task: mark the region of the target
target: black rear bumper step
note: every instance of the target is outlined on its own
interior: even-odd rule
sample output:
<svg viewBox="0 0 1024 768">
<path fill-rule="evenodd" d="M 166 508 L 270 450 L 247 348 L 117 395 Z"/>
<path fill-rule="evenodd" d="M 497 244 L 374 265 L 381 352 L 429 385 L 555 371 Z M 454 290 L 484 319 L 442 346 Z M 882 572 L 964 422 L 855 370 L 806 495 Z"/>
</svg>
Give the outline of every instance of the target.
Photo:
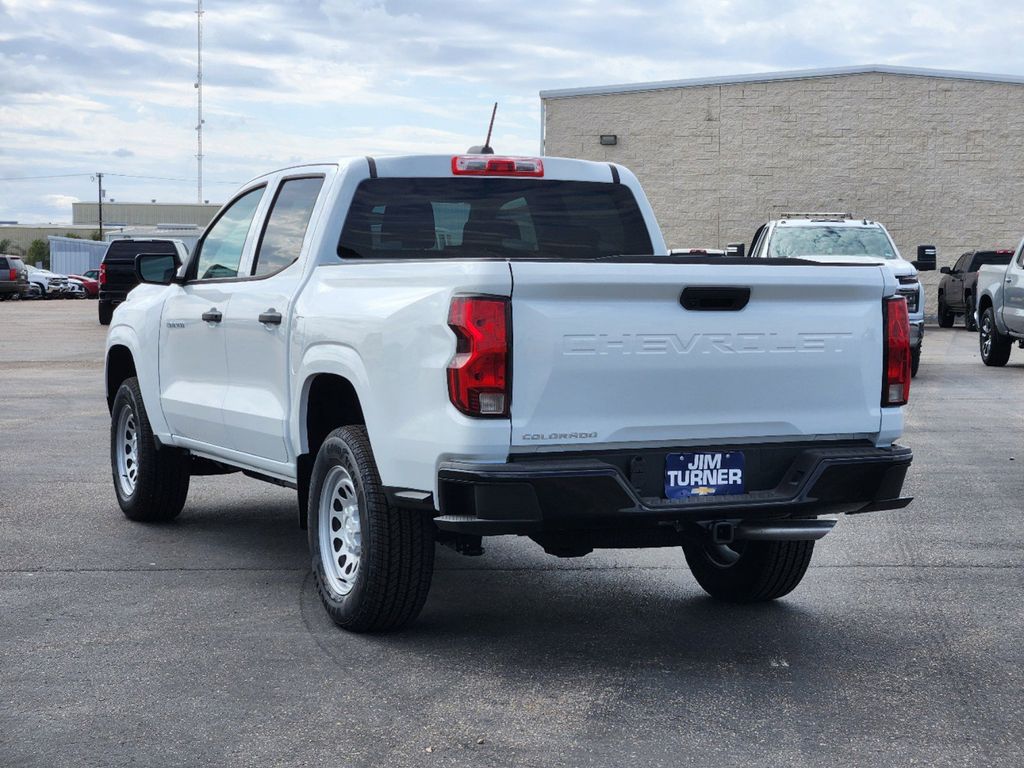
<svg viewBox="0 0 1024 768">
<path fill-rule="evenodd" d="M 478 535 L 527 534 L 548 531 L 692 524 L 724 519 L 749 520 L 808 518 L 830 514 L 850 514 L 904 508 L 912 499 L 901 496 L 902 486 L 913 456 L 909 447 L 877 448 L 858 444 L 830 447 L 805 447 L 790 451 L 788 466 L 772 480 L 776 485 L 740 495 L 693 497 L 683 500 L 670 500 L 642 493 L 652 490 L 651 471 L 643 483 L 628 477 L 622 466 L 598 456 L 547 460 L 534 458 L 495 465 L 454 462 L 441 465 L 438 484 L 440 516 L 434 519 L 441 530 Z M 750 447 L 750 451 L 769 453 L 772 447 Z"/>
</svg>

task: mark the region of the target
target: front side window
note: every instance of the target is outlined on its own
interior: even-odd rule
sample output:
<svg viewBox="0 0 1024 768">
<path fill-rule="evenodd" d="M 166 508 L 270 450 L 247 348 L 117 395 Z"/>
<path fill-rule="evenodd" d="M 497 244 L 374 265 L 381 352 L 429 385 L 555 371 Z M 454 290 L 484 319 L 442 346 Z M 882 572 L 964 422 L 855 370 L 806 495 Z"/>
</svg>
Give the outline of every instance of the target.
<svg viewBox="0 0 1024 768">
<path fill-rule="evenodd" d="M 324 181 L 323 177 L 285 180 L 281 185 L 275 199 L 256 253 L 256 259 L 252 271 L 252 275 L 267 275 L 284 269 L 298 258 L 314 206 Z"/>
<path fill-rule="evenodd" d="M 359 185 L 345 222 L 337 252 L 344 258 L 473 258 L 477 257 L 582 259 L 635 254 L 651 254 L 652 246 L 644 218 L 631 191 L 624 185 L 595 182 L 502 178 L 388 178 L 365 180 Z"/>
<path fill-rule="evenodd" d="M 966 264 L 971 255 L 970 253 L 965 253 L 958 260 L 954 266 L 953 271 L 956 272 L 964 272 Z"/>
<path fill-rule="evenodd" d="M 888 260 L 899 258 L 890 240 L 882 229 L 875 227 L 842 227 L 822 225 L 810 226 L 776 227 L 767 254 L 769 258 L 805 258 L 866 256 Z"/>
<path fill-rule="evenodd" d="M 249 230 L 257 208 L 265 190 L 264 186 L 250 191 L 235 200 L 218 219 L 205 236 L 201 245 L 196 266 L 193 274 L 195 278 L 200 280 L 237 277 Z"/>
</svg>

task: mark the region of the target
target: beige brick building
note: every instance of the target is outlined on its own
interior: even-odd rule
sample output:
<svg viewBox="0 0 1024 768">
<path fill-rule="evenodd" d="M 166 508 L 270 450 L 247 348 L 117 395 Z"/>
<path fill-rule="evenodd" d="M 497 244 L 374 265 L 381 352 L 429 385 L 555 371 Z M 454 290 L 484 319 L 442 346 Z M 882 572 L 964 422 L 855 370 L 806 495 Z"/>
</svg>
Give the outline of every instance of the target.
<svg viewBox="0 0 1024 768">
<path fill-rule="evenodd" d="M 541 92 L 544 154 L 623 163 L 637 174 L 646 189 L 670 247 L 721 247 L 730 242 L 750 242 L 756 226 L 786 210 L 847 211 L 885 223 L 906 258 L 915 259 L 917 244 L 936 244 L 940 266 L 952 264 L 963 251 L 981 247 L 1014 247 L 1024 235 L 1024 77 L 873 66 Z M 933 311 L 937 272 L 925 276 L 930 315 Z M 616 145 L 601 145 L 601 135 L 615 135 Z"/>
</svg>

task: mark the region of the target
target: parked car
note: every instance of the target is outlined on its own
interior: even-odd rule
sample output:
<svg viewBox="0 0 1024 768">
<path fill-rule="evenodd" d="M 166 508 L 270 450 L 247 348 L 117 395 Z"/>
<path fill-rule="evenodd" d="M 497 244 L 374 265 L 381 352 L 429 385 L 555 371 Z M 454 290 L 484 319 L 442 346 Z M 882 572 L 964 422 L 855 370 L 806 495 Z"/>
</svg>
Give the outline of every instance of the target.
<svg viewBox="0 0 1024 768">
<path fill-rule="evenodd" d="M 87 298 L 98 298 L 99 285 L 98 280 L 89 277 L 85 275 L 69 275 L 69 279 L 77 282 L 82 285 Z M 98 270 L 90 270 L 98 274 Z"/>
<path fill-rule="evenodd" d="M 64 298 L 70 291 L 67 277 L 47 270 L 26 265 L 28 272 L 28 279 L 30 283 L 30 288 L 34 286 L 36 295 L 42 298 Z"/>
<path fill-rule="evenodd" d="M 767 222 L 754 233 L 749 256 L 755 258 L 783 258 L 830 262 L 883 263 L 891 268 L 900 284 L 899 293 L 906 298 L 911 331 L 912 375 L 916 375 L 919 367 L 924 331 L 924 292 L 917 272 L 935 269 L 936 258 L 934 246 L 918 246 L 918 260 L 911 262 L 904 260 L 886 228 L 879 222 L 854 217 L 848 213 L 784 213 L 780 219 Z M 744 252 L 744 244 L 729 247 Z"/>
<path fill-rule="evenodd" d="M 869 259 L 839 266 L 759 258 L 723 265 L 719 257 L 671 257 L 639 181 L 622 165 L 575 160 L 470 154 L 359 159 L 284 169 L 248 182 L 216 216 L 182 269 L 171 254 L 138 256 L 139 285 L 115 311 L 107 339 L 106 366 L 113 485 L 122 512 L 133 521 L 165 521 L 182 512 L 191 475 L 240 470 L 253 477 L 297 489 L 301 520 L 307 527 L 316 590 L 333 621 L 353 631 L 393 629 L 416 618 L 431 586 L 435 540 L 465 554 L 480 554 L 483 535 L 526 534 L 552 555 L 575 558 L 602 547 L 681 547 L 697 581 L 718 599 L 743 602 L 777 599 L 794 589 L 807 571 L 814 545 L 836 522 L 818 516 L 902 508 L 911 501 L 900 493 L 913 454 L 897 444 L 911 385 L 908 307 L 893 272 Z"/>
<path fill-rule="evenodd" d="M 20 257 L 12 255 L 0 255 L 0 300 L 19 299 L 28 295 L 30 291 L 27 268 Z"/>
<path fill-rule="evenodd" d="M 87 298 L 87 293 L 84 284 L 80 281 L 68 275 L 68 289 L 65 295 L 66 298 L 72 298 L 83 299 Z"/>
<path fill-rule="evenodd" d="M 99 268 L 84 271 L 82 276 L 87 278 L 98 282 L 99 278 Z"/>
<path fill-rule="evenodd" d="M 942 267 L 940 271 L 943 275 L 937 290 L 937 319 L 940 327 L 948 328 L 953 326 L 957 314 L 964 314 L 966 330 L 977 331 L 977 325 L 975 317 L 978 271 L 983 264 L 1007 265 L 1014 254 L 1012 249 L 970 251 L 961 255 L 953 267 Z"/>
<path fill-rule="evenodd" d="M 988 366 L 1006 366 L 1014 341 L 1024 348 L 1024 241 L 1021 241 L 1007 265 L 987 264 L 981 266 L 977 279 L 977 313 L 980 351 L 983 362 Z"/>
<path fill-rule="evenodd" d="M 125 300 L 126 296 L 138 283 L 135 271 L 135 257 L 142 253 L 163 254 L 173 255 L 180 262 L 187 258 L 188 250 L 181 240 L 132 238 L 113 240 L 108 247 L 99 268 L 98 317 L 100 325 L 108 325 L 115 307 Z"/>
</svg>

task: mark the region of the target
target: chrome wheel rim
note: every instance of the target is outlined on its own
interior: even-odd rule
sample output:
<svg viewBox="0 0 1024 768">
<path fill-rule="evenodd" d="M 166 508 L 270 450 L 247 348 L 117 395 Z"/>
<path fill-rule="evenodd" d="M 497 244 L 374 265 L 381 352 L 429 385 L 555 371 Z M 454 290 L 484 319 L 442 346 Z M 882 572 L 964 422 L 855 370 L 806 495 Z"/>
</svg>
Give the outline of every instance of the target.
<svg viewBox="0 0 1024 768">
<path fill-rule="evenodd" d="M 319 499 L 319 538 L 321 559 L 325 577 L 331 590 L 342 596 L 347 595 L 353 588 L 358 574 L 361 556 L 361 530 L 358 499 L 352 476 L 345 467 L 335 466 L 328 472 Z"/>
<path fill-rule="evenodd" d="M 133 494 L 138 482 L 138 432 L 135 413 L 131 406 L 126 405 L 121 409 L 118 419 L 115 441 L 119 485 L 124 497 L 129 497 Z"/>
<path fill-rule="evenodd" d="M 992 346 L 992 321 L 991 314 L 986 311 L 981 320 L 980 335 L 981 350 L 983 357 L 988 358 L 990 354 Z"/>
</svg>

